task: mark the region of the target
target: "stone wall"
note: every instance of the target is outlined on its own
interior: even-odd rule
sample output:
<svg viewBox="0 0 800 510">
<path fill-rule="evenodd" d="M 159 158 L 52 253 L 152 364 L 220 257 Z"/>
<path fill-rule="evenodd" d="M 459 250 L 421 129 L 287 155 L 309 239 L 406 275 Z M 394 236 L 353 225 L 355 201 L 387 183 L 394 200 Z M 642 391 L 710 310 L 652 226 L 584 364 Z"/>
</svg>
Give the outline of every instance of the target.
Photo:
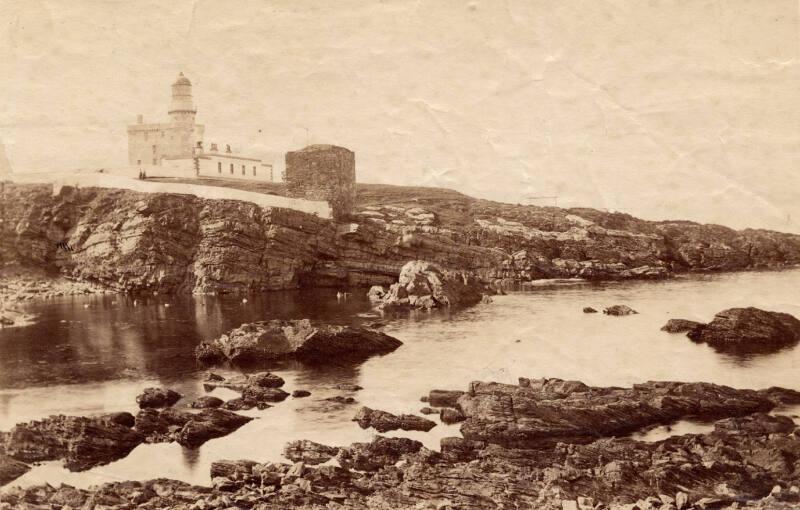
<svg viewBox="0 0 800 510">
<path fill-rule="evenodd" d="M 309 200 L 326 200 L 330 204 L 334 219 L 345 220 L 351 216 L 355 202 L 355 154 L 346 148 L 329 145 L 312 145 L 298 151 L 288 152 L 286 156 L 286 180 L 289 196 Z"/>
</svg>

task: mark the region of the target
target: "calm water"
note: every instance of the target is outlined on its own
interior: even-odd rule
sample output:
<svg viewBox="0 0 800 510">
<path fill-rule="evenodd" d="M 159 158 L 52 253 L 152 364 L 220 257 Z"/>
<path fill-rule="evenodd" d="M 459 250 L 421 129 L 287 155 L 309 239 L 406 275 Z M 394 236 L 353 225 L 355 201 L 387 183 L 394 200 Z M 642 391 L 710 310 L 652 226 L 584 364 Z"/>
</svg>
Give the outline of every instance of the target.
<svg viewBox="0 0 800 510">
<path fill-rule="evenodd" d="M 304 438 L 341 446 L 373 437 L 350 420 L 360 404 L 393 412 L 417 412 L 423 405 L 418 399 L 433 388 L 464 389 L 471 380 L 515 382 L 519 376 L 579 379 L 591 385 L 627 385 L 648 380 L 710 381 L 738 387 L 760 388 L 777 385 L 800 390 L 800 348 L 789 349 L 773 354 L 747 357 L 723 355 L 684 337 L 658 331 L 669 317 L 707 321 L 722 308 L 752 306 L 800 315 L 800 271 L 703 276 L 655 283 L 650 282 L 545 286 L 496 298 L 494 303 L 451 314 L 420 314 L 409 319 L 391 319 L 384 330 L 406 344 L 393 353 L 358 364 L 336 364 L 325 367 L 286 363 L 264 367 L 281 375 L 287 382 L 285 390 L 306 389 L 313 393 L 308 399 L 290 399 L 267 410 L 245 412 L 258 418 L 227 437 L 213 440 L 193 452 L 176 444 L 142 445 L 125 459 L 81 473 L 69 473 L 57 462 L 43 463 L 15 483 L 63 482 L 82 487 L 111 480 L 169 477 L 208 485 L 210 463 L 219 459 L 281 460 L 281 449 L 287 441 Z M 193 359 L 193 346 L 244 322 L 274 318 L 317 318 L 340 323 L 355 323 L 377 319 L 361 291 L 344 301 L 327 291 L 276 293 L 250 298 L 247 304 L 234 297 L 156 297 L 136 303 L 120 295 L 71 298 L 28 305 L 39 321 L 29 327 L 0 329 L 0 430 L 8 430 L 16 423 L 57 413 L 79 415 L 136 410 L 135 397 L 143 388 L 155 385 L 171 387 L 187 396 L 179 406 L 204 393 L 201 382 L 205 371 Z M 458 435 L 458 426 L 437 425 L 430 433 L 397 432 L 437 449 L 441 437 Z M 641 312 L 638 316 L 618 317 L 582 313 L 583 306 L 601 307 L 624 302 Z M 320 399 L 347 393 L 332 388 L 342 382 L 359 384 L 366 389 L 352 394 L 359 403 L 347 406 L 330 405 Z M 684 433 L 709 427 L 685 422 L 673 425 L 671 433 Z M 662 427 L 636 436 L 651 441 L 668 433 Z M 217 390 L 212 394 L 225 398 L 237 396 L 233 391 Z M 216 370 L 227 376 L 231 370 Z"/>
</svg>

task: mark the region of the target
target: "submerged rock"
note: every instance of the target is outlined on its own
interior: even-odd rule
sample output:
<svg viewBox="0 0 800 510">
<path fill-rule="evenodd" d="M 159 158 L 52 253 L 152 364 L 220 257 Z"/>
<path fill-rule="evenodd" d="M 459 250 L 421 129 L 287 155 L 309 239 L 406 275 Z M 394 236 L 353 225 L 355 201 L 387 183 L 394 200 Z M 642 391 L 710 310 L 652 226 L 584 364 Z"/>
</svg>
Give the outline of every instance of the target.
<svg viewBox="0 0 800 510">
<path fill-rule="evenodd" d="M 660 330 L 670 333 L 684 333 L 692 331 L 705 326 L 705 324 L 694 321 L 682 319 L 669 319 L 665 325 Z"/>
<path fill-rule="evenodd" d="M 302 398 L 307 397 L 311 395 L 311 392 L 310 392 L 306 390 L 298 389 L 299 390 L 294 390 L 291 394 L 293 398 Z"/>
<path fill-rule="evenodd" d="M 712 347 L 721 351 L 744 352 L 770 352 L 784 347 L 796 345 L 800 340 L 800 321 L 791 315 L 786 313 L 766 311 L 752 307 L 746 308 L 731 308 L 718 313 L 711 322 L 704 326 L 691 330 L 688 335 L 693 340 L 707 343 Z"/>
<path fill-rule="evenodd" d="M 391 352 L 403 344 L 399 340 L 378 331 L 361 327 L 339 326 L 319 324 L 304 320 L 276 320 L 244 324 L 213 341 L 201 344 L 196 351 L 197 359 L 206 362 L 217 362 L 224 359 L 236 363 L 247 363 L 286 358 L 294 358 L 304 360 L 324 361 L 339 357 L 363 357 Z"/>
<path fill-rule="evenodd" d="M 477 278 L 470 274 L 462 272 L 445 271 L 435 264 L 420 260 L 416 260 L 407 263 L 402 267 L 397 284 L 393 284 L 380 300 L 378 307 L 385 310 L 394 309 L 407 309 L 411 308 L 426 309 L 449 307 L 461 307 L 473 305 L 481 302 L 486 288 Z"/>
<path fill-rule="evenodd" d="M 374 410 L 363 406 L 352 420 L 357 422 L 362 429 L 370 428 L 371 427 L 382 433 L 398 429 L 408 431 L 416 430 L 426 432 L 436 426 L 436 423 L 425 418 L 407 414 L 403 414 L 398 416 L 384 411 Z"/>
<path fill-rule="evenodd" d="M 150 408 L 168 407 L 173 405 L 182 398 L 182 395 L 170 389 L 158 388 L 154 388 L 146 388 L 141 394 L 136 397 L 136 401 L 141 409 Z"/>
<path fill-rule="evenodd" d="M 615 316 L 623 316 L 635 314 L 639 313 L 627 305 L 613 305 L 602 310 L 604 314 Z"/>
<path fill-rule="evenodd" d="M 591 307 L 584 307 L 583 309 L 583 313 L 598 313 L 598 310 L 595 309 Z"/>
</svg>

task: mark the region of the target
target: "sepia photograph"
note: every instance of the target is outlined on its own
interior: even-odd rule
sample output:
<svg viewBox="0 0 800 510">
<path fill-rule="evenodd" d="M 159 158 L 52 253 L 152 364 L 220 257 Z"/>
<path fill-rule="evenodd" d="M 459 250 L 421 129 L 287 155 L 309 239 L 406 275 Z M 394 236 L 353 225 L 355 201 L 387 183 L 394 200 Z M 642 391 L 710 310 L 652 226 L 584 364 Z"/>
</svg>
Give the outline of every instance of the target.
<svg viewBox="0 0 800 510">
<path fill-rule="evenodd" d="M 800 3 L 787 0 L 0 0 L 0 510 L 528 510 L 800 510 Z"/>
</svg>

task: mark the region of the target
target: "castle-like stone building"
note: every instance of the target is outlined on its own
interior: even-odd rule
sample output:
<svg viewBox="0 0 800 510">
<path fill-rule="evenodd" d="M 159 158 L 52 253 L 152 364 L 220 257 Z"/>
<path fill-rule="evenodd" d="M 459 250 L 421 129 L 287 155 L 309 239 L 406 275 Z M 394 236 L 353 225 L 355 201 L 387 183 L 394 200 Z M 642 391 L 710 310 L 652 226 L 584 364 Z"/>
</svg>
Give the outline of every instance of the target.
<svg viewBox="0 0 800 510">
<path fill-rule="evenodd" d="M 297 151 L 287 152 L 285 158 L 285 178 L 289 196 L 311 200 L 326 200 L 331 205 L 333 218 L 339 220 L 345 220 L 352 214 L 355 203 L 356 190 L 355 153 L 345 148 L 331 145 L 311 145 Z"/>
</svg>

